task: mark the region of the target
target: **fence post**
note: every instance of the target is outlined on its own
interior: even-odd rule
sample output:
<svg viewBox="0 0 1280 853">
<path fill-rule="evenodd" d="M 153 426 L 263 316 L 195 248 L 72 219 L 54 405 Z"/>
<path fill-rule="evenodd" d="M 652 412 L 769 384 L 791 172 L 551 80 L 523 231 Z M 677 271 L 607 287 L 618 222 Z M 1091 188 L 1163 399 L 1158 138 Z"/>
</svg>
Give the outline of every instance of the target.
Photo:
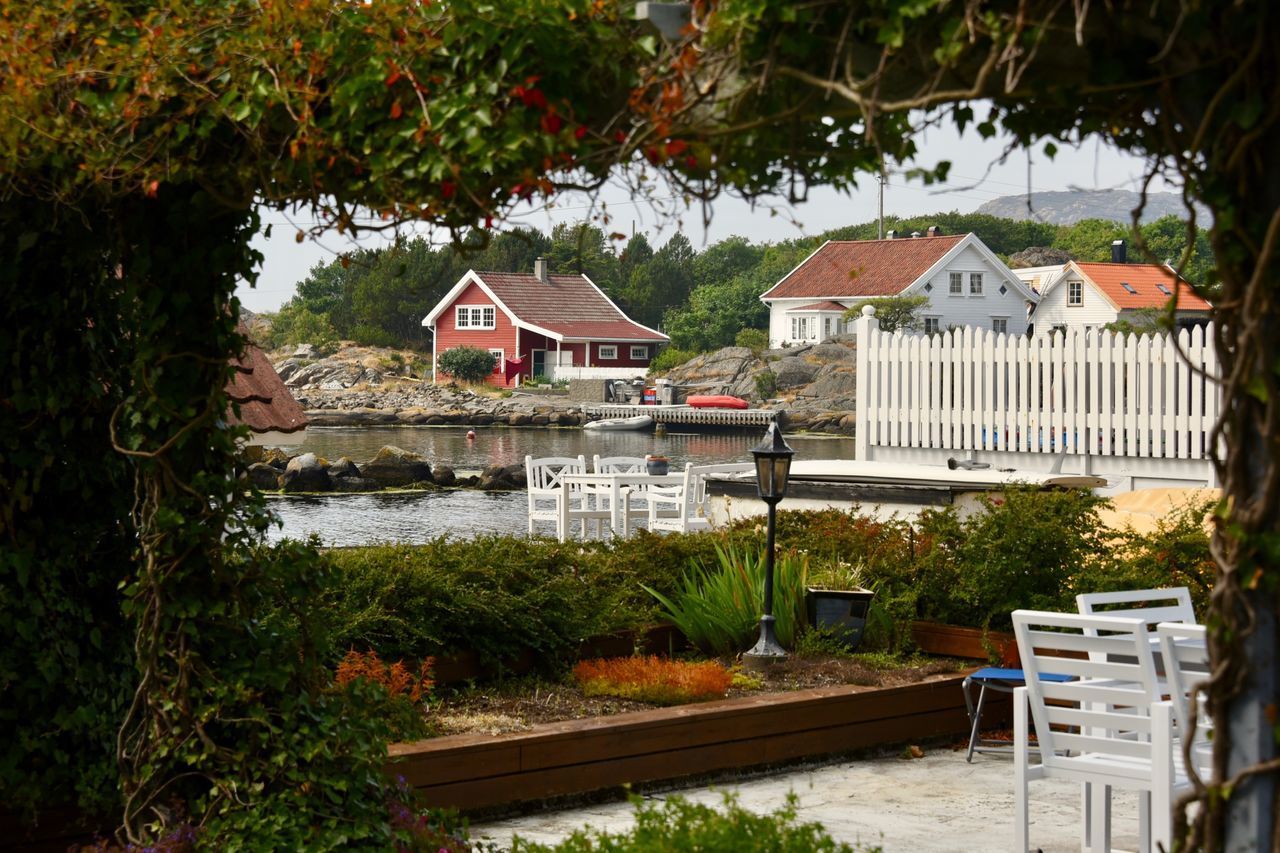
<svg viewBox="0 0 1280 853">
<path fill-rule="evenodd" d="M 872 337 L 879 334 L 880 322 L 875 316 L 875 308 L 869 304 L 862 307 L 861 314 L 854 322 L 857 351 L 857 368 L 855 390 L 855 460 L 869 461 L 870 421 L 869 416 L 871 395 L 880 393 L 880 389 L 873 388 L 873 372 L 871 366 L 871 357 Z"/>
</svg>

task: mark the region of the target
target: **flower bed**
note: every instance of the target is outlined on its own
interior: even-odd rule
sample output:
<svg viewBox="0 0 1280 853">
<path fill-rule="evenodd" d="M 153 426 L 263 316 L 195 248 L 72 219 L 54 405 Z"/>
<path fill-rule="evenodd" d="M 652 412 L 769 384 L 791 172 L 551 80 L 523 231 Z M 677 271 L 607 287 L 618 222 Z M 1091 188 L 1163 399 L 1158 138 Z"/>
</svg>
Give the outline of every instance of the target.
<svg viewBox="0 0 1280 853">
<path fill-rule="evenodd" d="M 500 806 L 615 788 L 621 785 L 670 780 L 701 774 L 750 768 L 968 732 L 961 687 L 962 675 L 932 676 L 915 685 L 882 688 L 848 685 L 771 694 L 538 725 L 527 731 L 503 735 L 463 734 L 392 745 L 387 773 L 404 777 L 428 805 L 474 812 Z M 1000 719 L 1000 705 L 990 709 L 992 723 Z"/>
</svg>

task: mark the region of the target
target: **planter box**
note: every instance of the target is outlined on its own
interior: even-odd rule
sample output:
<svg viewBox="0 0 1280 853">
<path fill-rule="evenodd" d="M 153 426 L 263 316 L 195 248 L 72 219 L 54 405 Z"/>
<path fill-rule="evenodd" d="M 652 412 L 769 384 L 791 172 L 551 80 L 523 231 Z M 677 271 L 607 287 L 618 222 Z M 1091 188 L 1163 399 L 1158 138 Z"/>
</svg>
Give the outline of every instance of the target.
<svg viewBox="0 0 1280 853">
<path fill-rule="evenodd" d="M 517 803 L 616 788 L 625 784 L 657 781 L 772 764 L 942 736 L 965 735 L 969 731 L 961 689 L 962 675 L 947 675 L 906 687 L 878 688 L 842 686 L 719 701 L 535 726 L 531 731 L 498 736 L 460 735 L 391 746 L 387 773 L 404 777 L 430 806 L 455 808 L 470 812 Z M 999 706 L 994 704 L 990 712 L 995 722 Z"/>
<path fill-rule="evenodd" d="M 816 629 L 827 629 L 842 636 L 849 649 L 854 650 L 858 647 L 865 627 L 868 612 L 874 593 L 866 589 L 844 590 L 833 590 L 807 587 L 806 603 L 809 624 Z"/>
<path fill-rule="evenodd" d="M 984 635 L 988 644 L 994 647 L 1001 665 L 1013 667 L 1020 667 L 1015 637 L 1011 634 L 1000 632 L 985 632 L 981 629 L 947 625 L 941 623 L 925 621 L 915 621 L 912 625 L 913 640 L 918 648 L 926 653 L 944 656 L 966 658 L 988 661 L 992 658 L 984 642 Z"/>
</svg>

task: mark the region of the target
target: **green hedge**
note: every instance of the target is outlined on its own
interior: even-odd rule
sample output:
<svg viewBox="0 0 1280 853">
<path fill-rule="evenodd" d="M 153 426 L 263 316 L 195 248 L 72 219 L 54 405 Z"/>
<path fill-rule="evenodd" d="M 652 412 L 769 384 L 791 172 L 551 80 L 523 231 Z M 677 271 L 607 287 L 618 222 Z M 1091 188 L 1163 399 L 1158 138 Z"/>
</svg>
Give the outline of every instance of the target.
<svg viewBox="0 0 1280 853">
<path fill-rule="evenodd" d="M 387 659 L 424 657 L 474 649 L 487 664 L 499 663 L 531 650 L 544 669 L 553 670 L 571 663 L 582 639 L 662 619 L 645 586 L 669 596 L 689 573 L 718 565 L 716 545 L 752 550 L 764 547 L 762 520 L 745 518 L 715 533 L 660 536 L 643 533 L 619 542 L 571 542 L 496 536 L 464 541 L 441 538 L 423 546 L 382 546 L 329 552 L 335 569 L 317 605 L 327 614 L 336 649 L 373 649 Z M 1013 491 L 985 501 L 965 517 L 954 507 L 925 509 L 916 519 L 879 521 L 855 511 L 783 511 L 778 514 L 777 540 L 781 549 L 802 552 L 814 573 L 853 566 L 876 592 L 875 605 L 893 626 L 889 636 L 872 638 L 872 645 L 899 650 L 910 645 L 910 621 L 921 618 L 974 627 L 1008 628 L 1010 611 L 1022 607 L 1074 611 L 1074 595 L 1083 591 L 1188 585 L 1202 613 L 1214 577 L 1207 536 L 1201 524 L 1208 506 L 1200 505 L 1170 516 L 1152 534 L 1116 533 L 1103 527 L 1097 511 L 1106 502 L 1082 491 Z"/>
</svg>

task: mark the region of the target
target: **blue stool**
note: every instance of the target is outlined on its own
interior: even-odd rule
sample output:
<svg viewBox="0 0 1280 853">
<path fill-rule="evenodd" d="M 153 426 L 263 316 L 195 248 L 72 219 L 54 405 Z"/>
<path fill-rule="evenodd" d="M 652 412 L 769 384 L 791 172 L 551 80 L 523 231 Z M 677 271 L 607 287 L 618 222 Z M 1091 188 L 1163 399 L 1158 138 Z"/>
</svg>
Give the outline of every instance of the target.
<svg viewBox="0 0 1280 853">
<path fill-rule="evenodd" d="M 987 689 L 1010 694 L 1018 687 L 1025 685 L 1025 674 L 1022 669 L 1008 668 L 986 667 L 973 672 L 965 678 L 962 684 L 967 711 L 971 725 L 971 730 L 966 759 L 970 763 L 974 752 L 1011 752 L 1013 747 L 997 742 L 983 742 L 979 740 L 980 722 Z M 1040 681 L 1063 682 L 1072 680 L 1073 676 L 1049 673 L 1041 673 Z M 972 700 L 971 687 L 976 684 L 980 688 L 976 708 Z"/>
</svg>

